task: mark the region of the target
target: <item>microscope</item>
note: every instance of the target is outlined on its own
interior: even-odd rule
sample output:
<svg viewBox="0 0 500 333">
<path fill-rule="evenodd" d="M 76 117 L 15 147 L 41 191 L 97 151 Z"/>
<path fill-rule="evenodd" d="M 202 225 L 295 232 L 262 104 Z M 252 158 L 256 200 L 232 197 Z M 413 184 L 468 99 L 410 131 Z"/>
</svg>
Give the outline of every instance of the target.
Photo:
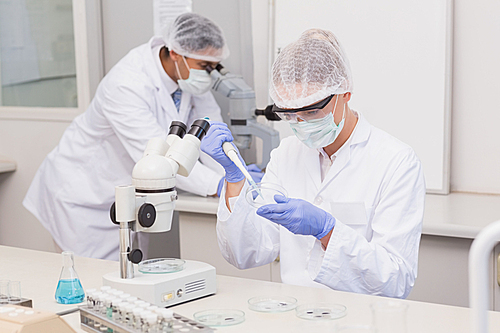
<svg viewBox="0 0 500 333">
<path fill-rule="evenodd" d="M 132 185 L 115 187 L 115 202 L 109 211 L 112 222 L 119 225 L 120 271 L 103 275 L 103 284 L 136 296 L 152 304 L 163 307 L 170 306 L 216 293 L 216 275 L 214 267 L 206 263 L 188 260 L 172 259 L 154 259 L 143 262 L 141 249 L 132 249 L 131 232 L 149 232 L 153 233 L 170 231 L 177 197 L 176 184 L 176 175 L 188 176 L 199 157 L 201 139 L 207 134 L 210 125 L 207 120 L 197 119 L 186 134 L 187 127 L 183 122 L 172 121 L 167 139 L 155 138 L 149 141 L 142 158 L 135 165 L 132 172 Z M 180 269 L 162 271 L 162 267 L 169 267 L 169 263 L 161 262 L 163 260 L 177 260 L 181 262 Z"/>
<path fill-rule="evenodd" d="M 234 137 L 234 144 L 240 149 L 249 149 L 252 141 L 252 135 L 261 138 L 263 142 L 263 146 L 262 163 L 258 166 L 262 169 L 266 167 L 270 159 L 270 152 L 280 144 L 279 132 L 270 127 L 257 122 L 256 116 L 264 116 L 271 121 L 278 121 L 281 119 L 272 112 L 272 105 L 267 106 L 264 110 L 256 109 L 255 93 L 251 87 L 246 84 L 242 77 L 231 73 L 219 63 L 214 69 L 208 65 L 206 69 L 210 74 L 214 82 L 212 89 L 225 97 L 229 98 L 229 109 L 230 125 L 231 131 Z"/>
</svg>

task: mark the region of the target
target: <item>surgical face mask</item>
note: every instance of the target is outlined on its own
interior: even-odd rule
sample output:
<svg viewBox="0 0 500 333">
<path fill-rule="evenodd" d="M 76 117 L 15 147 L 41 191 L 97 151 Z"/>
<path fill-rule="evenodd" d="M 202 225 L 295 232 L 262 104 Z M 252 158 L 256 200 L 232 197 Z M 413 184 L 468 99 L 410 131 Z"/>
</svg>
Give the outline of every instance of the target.
<svg viewBox="0 0 500 333">
<path fill-rule="evenodd" d="M 343 117 L 338 125 L 335 124 L 333 116 L 331 112 L 323 118 L 309 121 L 305 121 L 294 123 L 289 123 L 290 126 L 297 138 L 309 147 L 316 149 L 328 146 L 334 142 L 344 127 L 345 119 L 345 105 L 344 103 Z M 336 108 L 338 97 L 333 108 Z"/>
<path fill-rule="evenodd" d="M 183 59 L 187 68 L 189 69 L 189 77 L 185 80 L 181 79 L 181 77 L 177 62 L 175 62 L 176 69 L 179 77 L 178 83 L 179 87 L 183 92 L 187 92 L 196 95 L 200 95 L 206 92 L 211 88 L 212 84 L 212 79 L 208 72 L 204 70 L 191 69 L 188 65 L 186 60 L 183 55 Z"/>
</svg>

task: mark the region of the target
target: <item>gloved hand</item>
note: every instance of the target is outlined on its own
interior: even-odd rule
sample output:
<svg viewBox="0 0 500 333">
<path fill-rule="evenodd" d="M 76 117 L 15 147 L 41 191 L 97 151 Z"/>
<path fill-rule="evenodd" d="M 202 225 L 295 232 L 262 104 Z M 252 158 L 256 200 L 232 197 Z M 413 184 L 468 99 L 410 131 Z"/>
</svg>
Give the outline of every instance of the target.
<svg viewBox="0 0 500 333">
<path fill-rule="evenodd" d="M 208 132 L 201 142 L 201 150 L 207 154 L 224 167 L 226 173 L 225 177 L 228 182 L 233 183 L 239 182 L 245 178 L 243 174 L 239 169 L 234 162 L 232 162 L 222 149 L 222 144 L 227 141 L 231 142 L 234 140 L 230 131 L 225 123 L 217 122 L 211 122 L 209 131 Z M 239 158 L 243 161 L 237 149 L 236 149 Z"/>
<path fill-rule="evenodd" d="M 260 183 L 265 173 L 255 164 L 251 164 L 247 166 L 248 173 L 249 172 L 253 179 L 256 183 Z"/>
<path fill-rule="evenodd" d="M 332 215 L 325 211 L 304 200 L 300 199 L 287 198 L 281 195 L 275 195 L 274 199 L 278 204 L 270 204 L 262 206 L 257 210 L 257 214 L 275 223 L 282 225 L 294 234 L 309 235 L 313 235 L 319 240 L 328 234 L 332 230 L 335 225 L 336 221 Z"/>
<path fill-rule="evenodd" d="M 250 174 L 255 182 L 257 183 L 261 182 L 262 178 L 263 178 L 264 174 L 259 167 L 255 164 L 251 164 L 247 166 L 247 169 Z M 223 177 L 219 182 L 217 189 L 217 196 L 219 196 L 220 198 L 221 191 L 223 187 L 225 179 L 225 177 Z M 257 193 L 254 194 L 257 195 Z"/>
</svg>

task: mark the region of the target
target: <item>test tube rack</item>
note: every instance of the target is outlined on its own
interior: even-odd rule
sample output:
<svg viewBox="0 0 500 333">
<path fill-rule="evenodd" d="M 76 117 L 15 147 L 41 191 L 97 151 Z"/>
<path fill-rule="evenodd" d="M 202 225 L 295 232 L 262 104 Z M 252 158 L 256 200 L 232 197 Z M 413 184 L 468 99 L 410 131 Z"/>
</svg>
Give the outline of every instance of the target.
<svg viewBox="0 0 500 333">
<path fill-rule="evenodd" d="M 88 306 L 79 306 L 80 314 L 81 327 L 84 331 L 92 333 L 101 333 L 105 332 L 122 333 L 141 333 L 143 332 L 114 321 L 107 317 L 90 309 Z M 216 330 L 193 320 L 174 313 L 173 317 L 174 319 L 173 329 L 172 333 L 190 332 L 191 333 L 212 333 Z M 106 326 L 107 330 L 103 331 L 89 325 L 89 323 L 96 322 L 96 321 L 100 323 L 102 327 Z"/>
</svg>

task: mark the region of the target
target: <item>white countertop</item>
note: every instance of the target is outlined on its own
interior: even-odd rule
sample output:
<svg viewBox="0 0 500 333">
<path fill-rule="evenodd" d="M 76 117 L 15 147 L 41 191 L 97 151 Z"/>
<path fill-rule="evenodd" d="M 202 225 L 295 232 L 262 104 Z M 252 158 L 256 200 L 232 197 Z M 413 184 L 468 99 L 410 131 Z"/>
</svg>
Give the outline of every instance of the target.
<svg viewBox="0 0 500 333">
<path fill-rule="evenodd" d="M 16 162 L 10 159 L 0 155 L 0 173 L 9 172 L 15 171 L 17 166 Z"/>
<path fill-rule="evenodd" d="M 427 194 L 422 234 L 426 235 L 430 235 L 473 239 L 484 227 L 490 223 L 500 219 L 500 195 L 489 195 L 465 193 L 452 193 L 448 195 Z M 176 204 L 176 210 L 180 212 L 207 214 L 216 215 L 218 206 L 218 198 L 210 197 L 201 197 L 190 193 L 182 192 Z"/>
<path fill-rule="evenodd" d="M 211 309 L 238 309 L 245 312 L 245 322 L 234 326 L 216 328 L 218 332 L 332 332 L 334 325 L 371 324 L 370 304 L 383 298 L 378 297 L 316 288 L 302 287 L 270 282 L 223 276 L 217 275 L 217 294 L 172 307 L 172 311 L 193 319 L 194 312 Z M 58 312 L 70 309 L 73 305 L 60 305 L 55 302 L 54 295 L 61 267 L 61 255 L 58 254 L 0 246 L 0 279 L 21 280 L 22 296 L 33 299 L 34 308 L 47 311 Z M 408 306 L 408 333 L 438 333 L 447 332 L 462 333 L 470 332 L 470 323 L 471 311 L 466 308 L 403 300 Z M 248 299 L 261 295 L 291 296 L 297 299 L 299 305 L 315 302 L 339 303 L 347 307 L 347 316 L 338 320 L 328 321 L 310 321 L 301 319 L 295 316 L 295 311 L 280 313 L 262 313 L 249 310 L 247 303 Z M 85 289 L 100 287 L 102 274 L 119 269 L 117 262 L 75 257 L 75 268 Z M 500 312 L 489 312 L 490 329 L 492 333 L 500 327 Z M 71 325 L 79 332 L 81 332 L 78 313 L 62 316 Z"/>
</svg>

